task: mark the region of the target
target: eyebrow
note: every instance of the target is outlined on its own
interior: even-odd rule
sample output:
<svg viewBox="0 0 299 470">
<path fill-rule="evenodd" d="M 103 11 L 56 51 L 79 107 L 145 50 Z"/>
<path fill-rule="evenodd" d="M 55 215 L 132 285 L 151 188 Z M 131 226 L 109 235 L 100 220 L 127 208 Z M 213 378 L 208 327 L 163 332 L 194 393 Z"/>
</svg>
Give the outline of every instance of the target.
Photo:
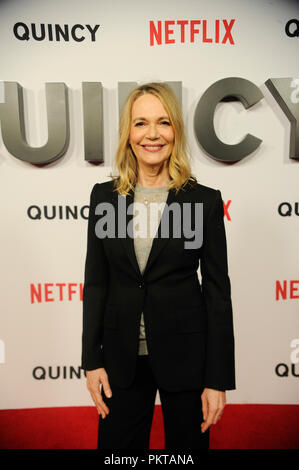
<svg viewBox="0 0 299 470">
<path fill-rule="evenodd" d="M 133 122 L 140 120 L 145 120 L 143 121 L 148 120 L 144 117 L 138 117 L 134 119 Z M 170 121 L 169 117 L 167 116 L 162 116 L 157 119 L 160 120 L 166 119 Z"/>
</svg>

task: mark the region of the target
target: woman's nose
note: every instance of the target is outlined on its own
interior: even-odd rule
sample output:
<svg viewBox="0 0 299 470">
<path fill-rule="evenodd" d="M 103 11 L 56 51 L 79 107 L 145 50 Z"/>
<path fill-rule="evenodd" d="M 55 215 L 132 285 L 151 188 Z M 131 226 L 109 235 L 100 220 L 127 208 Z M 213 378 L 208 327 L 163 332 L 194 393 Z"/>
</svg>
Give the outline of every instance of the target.
<svg viewBox="0 0 299 470">
<path fill-rule="evenodd" d="M 156 124 L 151 124 L 148 126 L 147 135 L 148 137 L 152 139 L 158 138 L 159 137 L 158 126 L 157 128 Z"/>
</svg>

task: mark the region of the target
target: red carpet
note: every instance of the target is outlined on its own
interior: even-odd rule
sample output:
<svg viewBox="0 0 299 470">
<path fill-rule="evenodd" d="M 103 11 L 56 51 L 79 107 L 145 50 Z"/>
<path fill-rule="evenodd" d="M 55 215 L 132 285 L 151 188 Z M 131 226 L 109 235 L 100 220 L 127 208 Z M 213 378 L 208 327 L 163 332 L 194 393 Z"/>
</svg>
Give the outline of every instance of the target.
<svg viewBox="0 0 299 470">
<path fill-rule="evenodd" d="M 98 415 L 94 407 L 65 407 L 61 408 L 26 409 L 22 410 L 0 410 L 0 449 L 92 449 L 96 448 Z M 217 425 L 211 428 L 210 448 L 215 449 L 299 449 L 299 405 L 227 405 L 221 420 Z M 151 435 L 151 449 L 163 449 L 164 441 L 161 407 L 157 404 L 155 412 Z"/>
</svg>

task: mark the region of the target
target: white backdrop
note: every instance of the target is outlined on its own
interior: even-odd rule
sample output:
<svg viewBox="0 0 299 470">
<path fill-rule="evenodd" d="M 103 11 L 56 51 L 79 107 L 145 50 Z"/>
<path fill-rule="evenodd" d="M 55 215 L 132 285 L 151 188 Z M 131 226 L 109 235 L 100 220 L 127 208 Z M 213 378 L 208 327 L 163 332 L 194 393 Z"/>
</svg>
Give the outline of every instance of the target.
<svg viewBox="0 0 299 470">
<path fill-rule="evenodd" d="M 298 378 L 291 371 L 291 353 L 294 362 L 299 356 L 290 342 L 299 337 L 298 320 L 299 291 L 298 216 L 281 217 L 277 207 L 284 201 L 294 206 L 298 199 L 299 161 L 289 159 L 289 143 L 290 123 L 264 84 L 268 78 L 299 77 L 298 49 L 299 38 L 285 35 L 285 24 L 292 18 L 299 20 L 299 3 L 294 1 L 185 0 L 176 4 L 169 0 L 147 2 L 114 0 L 108 1 L 88 0 L 16 1 L 0 2 L 1 81 L 17 81 L 24 89 L 26 136 L 30 146 L 39 147 L 47 142 L 45 82 L 63 82 L 68 86 L 70 113 L 70 144 L 64 156 L 53 163 L 39 167 L 18 160 L 8 152 L 0 136 L 1 229 L 0 233 L 1 265 L 0 371 L 1 385 L 0 409 L 88 405 L 92 402 L 86 389 L 84 375 L 71 377 L 71 367 L 78 371 L 81 355 L 82 302 L 80 296 L 83 279 L 86 248 L 87 222 L 85 218 L 71 219 L 61 218 L 32 220 L 28 215 L 29 206 L 47 207 L 50 214 L 53 206 L 81 208 L 89 203 L 90 190 L 95 183 L 108 180 L 117 144 L 118 108 L 117 85 L 125 81 L 181 81 L 183 85 L 183 109 L 191 153 L 193 173 L 201 183 L 221 190 L 224 202 L 229 205 L 230 220 L 225 219 L 235 325 L 237 390 L 228 393 L 229 403 L 270 403 L 299 404 Z M 257 84 L 265 98 L 247 111 L 240 102 L 222 103 L 216 108 L 215 125 L 218 137 L 228 144 L 238 143 L 248 132 L 264 140 L 258 150 L 235 164 L 223 164 L 209 157 L 198 145 L 193 130 L 194 111 L 199 99 L 208 87 L 224 77 L 243 77 Z M 96 166 L 84 161 L 82 103 L 82 82 L 102 82 L 104 89 L 104 164 Z M 213 37 L 215 19 L 236 19 L 232 29 L 233 43 L 203 43 L 200 33 L 191 44 L 187 27 L 185 42 L 181 44 L 179 27 L 173 27 L 175 44 L 150 45 L 149 21 L 207 20 L 208 36 Z M 85 28 L 85 41 L 36 41 L 31 37 L 26 41 L 18 40 L 13 33 L 14 25 L 19 22 L 39 28 L 40 24 L 100 25 L 94 43 Z M 287 298 L 276 300 L 276 281 L 288 286 Z M 274 370 L 281 362 L 289 368 L 288 377 L 279 377 Z M 31 287 L 42 290 L 41 301 L 31 300 Z M 299 375 L 299 364 L 293 364 L 293 371 Z M 293 298 L 289 298 L 291 281 L 294 287 Z M 48 302 L 44 290 L 48 288 Z"/>
</svg>

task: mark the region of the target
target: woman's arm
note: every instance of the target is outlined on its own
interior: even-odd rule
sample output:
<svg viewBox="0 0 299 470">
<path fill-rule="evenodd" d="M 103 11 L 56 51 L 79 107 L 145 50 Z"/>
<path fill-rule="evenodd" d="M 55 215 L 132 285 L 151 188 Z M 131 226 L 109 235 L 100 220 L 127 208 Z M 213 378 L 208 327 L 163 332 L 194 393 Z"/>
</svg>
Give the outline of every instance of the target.
<svg viewBox="0 0 299 470">
<path fill-rule="evenodd" d="M 221 192 L 217 189 L 214 201 L 205 221 L 203 247 L 201 261 L 202 291 L 206 308 L 207 318 L 206 358 L 204 380 L 204 389 L 201 397 L 202 401 L 203 421 L 201 428 L 202 432 L 206 431 L 209 427 L 220 419 L 226 404 L 226 390 L 235 389 L 234 340 L 230 280 L 228 274 L 227 251 L 224 221 L 224 212 Z"/>
<path fill-rule="evenodd" d="M 102 240 L 96 236 L 95 227 L 97 220 L 95 213 L 95 208 L 99 201 L 96 196 L 99 184 L 95 184 L 91 192 L 88 224 L 87 237 L 87 249 L 85 267 L 85 274 L 83 290 L 83 323 L 82 346 L 82 362 L 81 367 L 86 370 L 92 370 L 103 367 L 103 360 L 101 348 L 101 343 L 103 331 L 103 319 L 109 279 L 109 268 L 107 259 L 104 250 Z"/>
<path fill-rule="evenodd" d="M 224 211 L 221 193 L 218 189 L 215 193 L 215 197 L 204 223 L 203 231 L 204 235 L 200 265 L 202 278 L 202 290 L 207 316 L 206 360 L 204 379 L 204 387 L 221 391 L 235 389 L 234 341 L 231 295 L 230 280 L 228 274 L 227 251 L 224 221 Z"/>
<path fill-rule="evenodd" d="M 109 412 L 109 409 L 103 400 L 100 391 L 100 385 L 102 384 L 106 397 L 111 397 L 112 394 L 107 374 L 103 366 L 103 360 L 101 348 L 101 342 L 103 331 L 103 318 L 108 284 L 109 268 L 106 256 L 103 247 L 102 240 L 97 237 L 95 231 L 96 220 L 95 209 L 97 203 L 96 194 L 98 189 L 96 184 L 91 191 L 89 213 L 87 236 L 87 249 L 85 267 L 85 277 L 83 291 L 83 323 L 82 346 L 82 362 L 81 367 L 86 370 L 87 383 L 87 387 L 96 406 L 99 413 L 104 419 Z"/>
</svg>

